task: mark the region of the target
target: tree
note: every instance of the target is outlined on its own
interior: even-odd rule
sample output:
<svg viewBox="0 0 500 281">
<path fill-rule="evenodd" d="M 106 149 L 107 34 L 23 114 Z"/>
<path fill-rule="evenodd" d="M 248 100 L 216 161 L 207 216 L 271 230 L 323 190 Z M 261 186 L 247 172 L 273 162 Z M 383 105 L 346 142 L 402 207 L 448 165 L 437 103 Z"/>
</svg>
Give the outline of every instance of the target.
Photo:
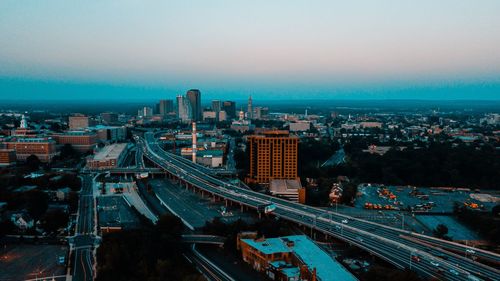
<svg viewBox="0 0 500 281">
<path fill-rule="evenodd" d="M 497 205 L 492 208 L 492 213 L 494 217 L 499 217 L 500 215 L 500 205 Z"/>
<path fill-rule="evenodd" d="M 37 156 L 35 155 L 31 155 L 26 159 L 26 163 L 28 167 L 31 171 L 35 171 L 39 169 L 41 162 Z"/>
<path fill-rule="evenodd" d="M 446 225 L 442 224 L 438 224 L 433 232 L 434 232 L 434 235 L 439 238 L 445 238 L 448 233 L 448 229 Z"/>
<path fill-rule="evenodd" d="M 73 147 L 71 144 L 64 144 L 61 148 L 60 152 L 60 156 L 62 159 L 73 158 L 78 156 L 79 154 Z"/>
<path fill-rule="evenodd" d="M 25 195 L 26 205 L 28 211 L 33 218 L 38 219 L 45 213 L 48 207 L 48 203 L 49 199 L 47 193 L 41 191 L 35 190 L 24 193 L 26 194 Z"/>
<path fill-rule="evenodd" d="M 66 226 L 68 222 L 68 217 L 63 211 L 59 210 L 53 210 L 55 211 L 50 211 L 46 213 L 45 214 L 42 218 L 41 220 L 43 229 L 48 232 L 56 232 L 58 229 Z"/>
</svg>

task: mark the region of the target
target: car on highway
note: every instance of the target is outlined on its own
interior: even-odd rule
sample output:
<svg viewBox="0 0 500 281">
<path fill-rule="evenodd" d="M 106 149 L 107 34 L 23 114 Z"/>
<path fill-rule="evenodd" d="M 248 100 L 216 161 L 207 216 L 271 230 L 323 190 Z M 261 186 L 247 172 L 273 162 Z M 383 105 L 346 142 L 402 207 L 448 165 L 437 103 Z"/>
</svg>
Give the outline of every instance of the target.
<svg viewBox="0 0 500 281">
<path fill-rule="evenodd" d="M 481 279 L 471 274 L 468 275 L 468 280 L 475 281 L 481 281 Z"/>
<path fill-rule="evenodd" d="M 430 262 L 433 266 L 438 267 L 441 265 L 439 263 L 435 261 L 432 261 Z"/>
<path fill-rule="evenodd" d="M 470 254 L 475 254 L 475 251 L 472 249 L 466 249 L 466 252 Z"/>
<path fill-rule="evenodd" d="M 412 255 L 411 257 L 412 261 L 416 262 L 420 262 L 420 260 L 421 260 L 419 256 L 416 255 Z"/>
<path fill-rule="evenodd" d="M 342 222 L 342 223 L 347 224 L 348 224 L 348 220 L 347 219 L 343 219 Z"/>
<path fill-rule="evenodd" d="M 453 269 L 450 269 L 449 272 L 454 275 L 459 276 L 459 272 Z"/>
</svg>

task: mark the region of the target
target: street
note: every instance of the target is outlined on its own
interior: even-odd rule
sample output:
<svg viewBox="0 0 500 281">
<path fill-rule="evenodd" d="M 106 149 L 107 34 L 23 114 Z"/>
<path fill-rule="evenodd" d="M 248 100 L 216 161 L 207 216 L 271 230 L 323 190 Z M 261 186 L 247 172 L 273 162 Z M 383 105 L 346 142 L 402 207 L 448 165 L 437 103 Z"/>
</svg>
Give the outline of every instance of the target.
<svg viewBox="0 0 500 281">
<path fill-rule="evenodd" d="M 78 210 L 77 224 L 73 241 L 73 254 L 72 258 L 73 262 L 72 272 L 73 280 L 80 281 L 89 281 L 93 280 L 94 273 L 93 270 L 93 253 L 95 237 L 94 232 L 95 219 L 94 214 L 93 180 L 91 175 L 84 175 L 82 178 L 82 186 Z"/>
</svg>

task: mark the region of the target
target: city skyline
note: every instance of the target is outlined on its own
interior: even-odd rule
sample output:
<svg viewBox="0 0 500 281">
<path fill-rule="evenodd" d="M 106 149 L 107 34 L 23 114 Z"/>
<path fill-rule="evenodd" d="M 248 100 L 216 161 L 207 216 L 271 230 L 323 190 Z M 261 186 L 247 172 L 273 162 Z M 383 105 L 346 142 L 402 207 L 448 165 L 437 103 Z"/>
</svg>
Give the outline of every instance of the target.
<svg viewBox="0 0 500 281">
<path fill-rule="evenodd" d="M 500 6 L 498 1 L 420 1 L 416 3 L 409 1 L 370 3 L 343 3 L 336 1 L 307 4 L 299 2 L 253 3 L 220 1 L 215 3 L 153 2 L 146 5 L 129 1 L 79 5 L 58 1 L 48 1 L 44 4 L 6 1 L 0 4 L 0 36 L 4 38 L 0 52 L 0 99 L 116 99 L 144 97 L 155 99 L 179 94 L 190 88 L 199 88 L 207 99 L 244 99 L 251 94 L 256 99 L 306 99 L 500 99 L 500 53 L 500 20 L 497 16 Z"/>
</svg>

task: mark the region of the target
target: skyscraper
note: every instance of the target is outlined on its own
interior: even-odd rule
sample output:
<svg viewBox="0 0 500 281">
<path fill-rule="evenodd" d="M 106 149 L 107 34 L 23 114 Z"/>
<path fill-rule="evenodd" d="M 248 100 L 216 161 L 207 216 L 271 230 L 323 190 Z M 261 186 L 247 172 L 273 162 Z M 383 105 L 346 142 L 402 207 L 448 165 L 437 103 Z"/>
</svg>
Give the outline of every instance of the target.
<svg viewBox="0 0 500 281">
<path fill-rule="evenodd" d="M 250 168 L 247 182 L 253 182 L 267 184 L 273 179 L 297 179 L 298 143 L 298 137 L 290 136 L 288 131 L 278 131 L 267 131 L 260 135 L 248 136 L 248 146 L 250 150 Z"/>
<path fill-rule="evenodd" d="M 173 111 L 174 106 L 173 105 L 173 100 L 169 100 L 171 99 L 167 100 L 160 100 L 159 105 L 159 111 L 158 113 L 162 116 L 164 116 Z"/>
<path fill-rule="evenodd" d="M 213 111 L 218 112 L 222 110 L 222 102 L 219 100 L 214 100 L 212 101 L 212 105 L 211 107 Z"/>
<path fill-rule="evenodd" d="M 201 92 L 197 89 L 192 89 L 188 91 L 187 90 L 186 96 L 189 101 L 191 105 L 192 115 L 192 120 L 195 121 L 201 121 L 202 119 L 202 115 L 201 96 Z"/>
<path fill-rule="evenodd" d="M 144 117 L 148 118 L 153 116 L 153 108 L 149 107 L 144 107 L 138 110 L 138 116 L 140 117 Z"/>
<path fill-rule="evenodd" d="M 177 95 L 177 117 L 183 122 L 188 123 L 192 121 L 192 109 L 190 101 L 185 97 L 181 95 Z"/>
<path fill-rule="evenodd" d="M 220 100 L 213 100 L 212 103 L 211 109 L 212 107 L 212 109 L 215 113 L 216 118 L 215 118 L 218 123 L 219 119 L 219 114 L 222 110 L 222 104 Z"/>
<path fill-rule="evenodd" d="M 224 101 L 222 104 L 222 110 L 226 112 L 227 116 L 227 117 L 232 119 L 236 118 L 236 105 L 234 101 Z"/>
<path fill-rule="evenodd" d="M 252 98 L 250 94 L 248 101 L 247 110 L 247 118 L 250 119 L 248 120 L 253 119 L 253 115 Z"/>
</svg>

